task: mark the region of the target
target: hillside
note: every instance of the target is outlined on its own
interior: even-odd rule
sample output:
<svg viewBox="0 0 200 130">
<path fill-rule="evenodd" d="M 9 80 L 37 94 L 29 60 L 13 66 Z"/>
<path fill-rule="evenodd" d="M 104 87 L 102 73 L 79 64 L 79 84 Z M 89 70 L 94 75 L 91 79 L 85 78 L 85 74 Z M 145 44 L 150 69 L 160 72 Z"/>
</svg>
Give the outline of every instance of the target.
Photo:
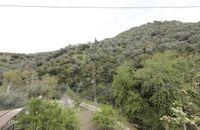
<svg viewBox="0 0 200 130">
<path fill-rule="evenodd" d="M 1 68 L 0 70 L 1 76 L 4 71 L 11 69 L 22 68 L 26 67 L 37 68 L 38 71 L 42 69 L 41 75 L 47 72 L 52 75 L 57 75 L 61 71 L 64 66 L 66 67 L 69 65 L 74 68 L 83 66 L 88 63 L 90 59 L 95 60 L 103 66 L 107 63 L 108 64 L 112 62 L 117 66 L 125 60 L 127 60 L 137 55 L 142 54 L 145 50 L 145 53 L 150 54 L 157 51 L 163 51 L 171 49 L 175 49 L 181 51 L 186 51 L 184 50 L 192 51 L 194 50 L 199 51 L 200 33 L 200 23 L 183 23 L 175 21 L 167 21 L 165 22 L 158 22 L 150 23 L 143 25 L 139 27 L 132 28 L 120 34 L 113 38 L 106 39 L 95 43 L 88 43 L 80 45 L 75 46 L 71 45 L 61 49 L 53 52 L 43 53 L 39 53 L 27 55 L 23 54 L 0 53 L 0 64 Z"/>
<path fill-rule="evenodd" d="M 145 70 L 146 65 L 152 66 L 152 62 L 159 63 L 157 69 L 153 72 L 165 72 L 164 68 L 171 68 L 166 73 L 172 77 L 163 77 L 170 84 L 179 86 L 182 82 L 180 80 L 184 82 L 183 84 L 191 85 L 195 76 L 198 77 L 199 71 L 200 36 L 200 23 L 184 23 L 176 21 L 168 21 L 162 22 L 156 21 L 153 23 L 148 23 L 144 25 L 130 29 L 117 35 L 116 37 L 90 43 L 76 45 L 70 45 L 56 51 L 44 53 L 28 54 L 0 53 L 0 89 L 1 93 L 0 98 L 1 101 L 0 108 L 4 109 L 23 106 L 25 97 L 35 97 L 41 95 L 44 97 L 53 99 L 62 97 L 68 87 L 69 87 L 77 93 L 83 98 L 89 100 L 96 100 L 102 103 L 109 103 L 116 107 L 120 107 L 128 97 L 122 100 L 117 98 L 120 95 L 117 90 L 117 85 L 114 85 L 117 79 L 116 78 L 120 73 L 120 66 L 125 73 L 127 69 L 122 66 L 133 66 L 129 69 L 131 73 L 134 69 L 136 74 L 137 81 L 131 82 L 132 86 L 131 91 L 135 91 L 133 85 L 140 95 L 137 100 L 142 100 L 143 104 L 150 112 L 142 118 L 138 118 L 141 116 L 139 111 L 131 113 L 138 116 L 130 117 L 131 110 L 124 110 L 139 105 L 137 103 L 127 108 L 122 108 L 122 114 L 127 115 L 129 122 L 133 122 L 143 126 L 142 128 L 162 129 L 163 128 L 158 120 L 164 115 L 171 113 L 168 110 L 172 103 L 169 99 L 162 99 L 170 102 L 162 107 L 155 105 L 153 101 L 155 97 L 152 96 L 156 88 L 152 88 L 146 85 L 151 83 L 146 83 L 144 88 L 141 87 L 146 80 L 151 81 L 144 74 L 152 74 L 151 79 L 153 79 L 155 74 L 149 70 Z M 166 58 L 168 66 L 162 66 L 162 57 Z M 157 116 L 157 121 L 152 117 L 152 121 L 148 120 L 151 114 Z M 154 81 L 159 81 L 161 76 L 157 76 Z M 8 88 L 12 95 L 5 94 Z M 156 115 L 158 109 L 163 109 L 163 111 Z M 171 81 L 175 77 L 180 78 L 176 81 Z M 199 109 L 197 106 L 194 113 L 198 113 Z M 175 73 L 179 74 L 182 76 L 172 75 Z M 173 70 L 175 65 L 176 66 L 178 70 Z M 159 84 L 155 84 L 152 84 L 153 87 Z M 184 70 L 184 74 L 179 72 Z M 126 75 L 129 71 L 123 75 L 126 77 Z M 126 96 L 129 93 L 124 92 Z M 135 109 L 143 108 L 141 106 Z M 190 72 L 193 68 L 195 71 Z M 188 73 L 188 77 L 184 77 Z M 139 76 L 143 74 L 143 78 Z M 161 90 L 166 92 L 169 90 Z M 125 89 L 128 92 L 129 88 Z M 122 87 L 118 90 L 121 91 Z M 144 104 L 147 103 L 148 107 Z M 163 82 L 158 85 L 163 84 Z"/>
</svg>

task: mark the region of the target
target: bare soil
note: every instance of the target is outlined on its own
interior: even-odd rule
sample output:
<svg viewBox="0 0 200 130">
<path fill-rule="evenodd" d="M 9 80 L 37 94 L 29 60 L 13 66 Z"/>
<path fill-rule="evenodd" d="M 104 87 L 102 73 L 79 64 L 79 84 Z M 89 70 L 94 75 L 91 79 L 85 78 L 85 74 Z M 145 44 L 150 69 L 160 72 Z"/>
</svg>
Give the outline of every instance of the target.
<svg viewBox="0 0 200 130">
<path fill-rule="evenodd" d="M 78 118 L 80 122 L 80 130 L 98 130 L 94 123 L 91 122 L 92 114 L 94 114 L 90 111 L 84 110 L 79 113 L 78 114 Z"/>
</svg>

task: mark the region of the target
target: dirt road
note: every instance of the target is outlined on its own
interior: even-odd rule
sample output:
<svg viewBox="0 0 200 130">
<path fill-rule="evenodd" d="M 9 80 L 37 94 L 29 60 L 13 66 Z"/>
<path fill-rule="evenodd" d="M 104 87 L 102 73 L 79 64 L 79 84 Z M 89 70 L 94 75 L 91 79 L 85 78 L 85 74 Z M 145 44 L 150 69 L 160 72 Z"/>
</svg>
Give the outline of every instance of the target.
<svg viewBox="0 0 200 130">
<path fill-rule="evenodd" d="M 79 113 L 78 114 L 78 118 L 80 122 L 80 130 L 97 130 L 97 126 L 96 128 L 95 123 L 94 125 L 91 121 L 92 116 L 92 112 L 87 110 L 84 110 Z"/>
</svg>

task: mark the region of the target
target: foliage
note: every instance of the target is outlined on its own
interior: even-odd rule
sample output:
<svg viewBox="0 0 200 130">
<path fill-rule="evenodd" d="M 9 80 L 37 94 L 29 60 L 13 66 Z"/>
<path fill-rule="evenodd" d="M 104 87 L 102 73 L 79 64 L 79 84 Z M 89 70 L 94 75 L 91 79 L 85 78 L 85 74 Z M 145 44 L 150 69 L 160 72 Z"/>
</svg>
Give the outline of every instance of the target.
<svg viewBox="0 0 200 130">
<path fill-rule="evenodd" d="M 108 130 L 112 130 L 116 124 L 117 119 L 117 115 L 115 111 L 113 110 L 111 106 L 110 106 L 105 105 L 101 107 L 101 111 L 99 111 L 95 112 L 94 116 L 92 117 L 92 121 L 101 129 Z"/>
<path fill-rule="evenodd" d="M 67 86 L 64 84 L 59 84 L 57 83 L 58 81 L 56 77 L 54 76 L 44 75 L 46 76 L 43 76 L 41 80 L 37 80 L 30 82 L 32 83 L 28 86 L 27 90 L 28 88 L 27 92 L 28 90 L 29 97 L 36 97 L 40 96 L 50 99 L 60 98 L 63 95 L 66 90 Z"/>
<path fill-rule="evenodd" d="M 42 96 L 48 99 L 59 99 L 65 93 L 68 86 L 82 98 L 86 99 L 93 100 L 95 94 L 98 102 L 111 104 L 120 110 L 121 114 L 125 115 L 131 123 L 135 123 L 143 129 L 164 129 L 163 121 L 158 120 L 164 116 L 168 116 L 173 117 L 173 112 L 170 108 L 178 108 L 173 106 L 173 102 L 182 107 L 184 112 L 190 117 L 194 115 L 200 117 L 200 91 L 199 87 L 200 63 L 200 56 L 199 58 L 200 46 L 199 38 L 200 30 L 200 23 L 184 23 L 176 21 L 165 21 L 163 22 L 155 21 L 152 23 L 148 23 L 139 27 L 132 28 L 120 34 L 113 38 L 109 38 L 101 41 L 89 42 L 86 44 L 74 45 L 70 45 L 57 51 L 41 53 L 31 54 L 0 53 L 0 90 L 5 90 L 7 86 L 11 86 L 11 92 L 17 94 L 20 92 L 30 97 L 28 98 Z M 16 106 L 13 101 L 10 106 Z M 186 97 L 183 93 L 187 93 Z M 198 127 L 200 123 L 197 122 Z"/>
<path fill-rule="evenodd" d="M 24 83 L 23 82 L 21 71 L 16 69 L 17 70 L 10 70 L 4 73 L 3 74 L 3 84 L 8 86 L 8 90 L 9 88 L 8 93 L 10 89 L 13 89 L 12 86 L 16 87 L 15 88 L 15 89 Z"/>
<path fill-rule="evenodd" d="M 20 82 L 22 79 L 20 75 L 21 75 L 21 71 L 19 70 L 10 70 L 8 71 L 3 74 L 4 80 L 4 82 L 9 82 L 10 84 L 10 82 L 15 84 L 16 82 L 16 84 Z"/>
<path fill-rule="evenodd" d="M 199 51 L 198 46 L 199 42 L 197 42 L 200 29 L 199 23 L 183 23 L 176 21 L 167 21 L 161 22 L 155 21 L 154 23 L 150 23 L 143 25 L 139 27 L 133 28 L 120 34 L 113 38 L 103 40 L 98 42 L 98 44 L 89 42 L 88 44 L 81 44 L 76 46 L 70 45 L 66 47 L 56 51 L 52 52 L 32 54 L 27 55 L 23 54 L 7 53 L 1 53 L 0 56 L 0 77 L 2 77 L 4 72 L 11 70 L 27 70 L 31 69 L 37 72 L 38 79 L 41 79 L 45 75 L 49 75 L 54 76 L 58 79 L 58 84 L 67 84 L 74 90 L 80 93 L 83 97 L 87 97 L 88 99 L 92 99 L 93 95 L 91 91 L 92 85 L 92 74 L 93 74 L 91 62 L 95 61 L 94 65 L 96 69 L 96 74 L 95 76 L 97 85 L 100 84 L 107 87 L 103 89 L 110 91 L 108 86 L 112 83 L 113 76 L 117 67 L 128 60 L 135 61 L 144 54 L 151 55 L 158 52 L 162 52 L 168 50 L 177 50 L 181 52 L 185 51 L 189 53 L 194 53 Z M 99 101 L 105 102 L 103 98 L 99 98 Z M 3 84 L 4 77 L 3 80 L 0 80 L 0 84 Z M 101 95 L 106 93 L 105 91 L 101 91 Z M 135 67 L 141 67 L 141 64 L 137 64 L 139 65 Z M 23 78 L 24 80 L 28 78 Z M 111 100 L 110 98 L 107 100 Z"/>
<path fill-rule="evenodd" d="M 138 79 L 140 79 L 140 82 L 142 82 L 141 88 L 141 92 L 140 92 L 143 98 L 148 98 L 149 100 L 149 104 L 154 105 L 154 106 L 160 108 L 158 109 L 166 110 L 171 107 L 172 103 L 179 97 L 178 91 L 182 86 L 182 82 L 184 81 L 182 71 L 177 68 L 176 69 L 177 64 L 181 65 L 183 61 L 185 63 L 184 58 L 180 57 L 177 58 L 177 54 L 172 52 L 168 52 L 164 54 L 157 54 L 152 57 L 152 59 L 146 60 L 144 68 L 137 71 Z"/>
<path fill-rule="evenodd" d="M 3 110 L 16 108 L 23 107 L 25 103 L 25 100 L 27 96 L 25 94 L 21 93 L 7 93 L 9 94 L 4 93 L 0 93 L 0 110 Z"/>
<path fill-rule="evenodd" d="M 123 114 L 127 115 L 130 121 L 141 125 L 145 129 L 151 128 L 152 129 L 163 129 L 160 118 L 165 115 L 172 115 L 171 108 L 173 107 L 173 103 L 177 102 L 178 103 L 184 104 L 184 108 L 187 112 L 189 110 L 198 113 L 199 106 L 196 106 L 196 108 L 188 107 L 190 106 L 185 104 L 191 102 L 192 96 L 190 101 L 185 99 L 186 97 L 183 93 L 192 93 L 198 90 L 191 86 L 191 82 L 193 78 L 197 72 L 192 69 L 195 68 L 198 70 L 198 65 L 194 64 L 195 55 L 192 61 L 190 56 L 186 57 L 182 56 L 176 52 L 170 51 L 168 52 L 155 54 L 150 58 L 145 59 L 144 63 L 144 67 L 139 69 L 135 69 L 130 63 L 128 64 L 126 63 L 117 69 L 117 75 L 114 76 L 112 87 L 113 87 L 113 96 L 115 100 L 114 104 L 121 109 Z"/>
<path fill-rule="evenodd" d="M 20 127 L 25 128 L 29 130 L 37 129 L 48 130 L 53 130 L 57 129 L 62 130 L 77 130 L 78 128 L 77 119 L 73 110 L 69 108 L 63 108 L 56 103 L 45 100 L 33 98 L 28 103 L 25 109 L 25 112 L 20 115 L 19 115 L 18 119 L 21 124 L 22 125 L 17 127 Z"/>
<path fill-rule="evenodd" d="M 81 104 L 81 99 L 74 91 L 69 88 L 71 87 L 68 87 L 66 92 L 66 96 L 70 97 L 71 100 L 72 98 L 73 102 L 74 100 L 76 104 L 74 105 L 79 106 L 80 102 Z"/>
<path fill-rule="evenodd" d="M 174 124 L 175 126 L 179 125 L 177 126 L 182 127 L 186 129 L 186 124 L 190 125 L 196 128 L 197 129 L 198 129 L 197 126 L 196 122 L 199 122 L 200 120 L 200 118 L 198 116 L 194 116 L 190 117 L 184 112 L 183 111 L 182 107 L 179 107 L 175 108 L 171 108 L 171 109 L 173 113 L 173 117 L 169 116 L 164 116 L 160 119 L 165 123 L 165 127 L 167 130 L 170 129 Z"/>
<path fill-rule="evenodd" d="M 113 89 L 113 94 L 115 101 L 115 105 L 123 110 L 121 111 L 125 113 L 130 117 L 132 117 L 135 112 L 140 110 L 142 105 L 141 102 L 142 102 L 138 92 L 136 88 L 137 86 L 137 80 L 133 80 L 135 79 L 134 75 L 135 71 L 132 67 L 130 63 L 125 63 L 124 65 L 120 66 L 117 70 L 117 75 L 114 76 L 112 87 Z"/>
</svg>

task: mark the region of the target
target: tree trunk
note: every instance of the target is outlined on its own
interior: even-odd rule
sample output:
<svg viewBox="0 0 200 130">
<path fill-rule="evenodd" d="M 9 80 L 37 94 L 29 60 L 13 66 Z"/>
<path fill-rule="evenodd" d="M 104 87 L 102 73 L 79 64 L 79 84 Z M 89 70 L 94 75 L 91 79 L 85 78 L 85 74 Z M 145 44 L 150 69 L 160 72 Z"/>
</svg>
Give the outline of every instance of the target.
<svg viewBox="0 0 200 130">
<path fill-rule="evenodd" d="M 7 89 L 7 93 L 9 93 L 12 86 L 12 83 L 10 83 L 9 85 L 8 83 Z"/>
<path fill-rule="evenodd" d="M 187 130 L 186 125 L 184 122 L 183 126 L 183 130 Z"/>
<path fill-rule="evenodd" d="M 92 81 L 93 85 L 94 99 L 94 103 L 97 104 L 96 95 L 96 69 L 94 67 L 95 67 L 93 62 L 93 71 L 92 78 L 93 78 Z"/>
</svg>

